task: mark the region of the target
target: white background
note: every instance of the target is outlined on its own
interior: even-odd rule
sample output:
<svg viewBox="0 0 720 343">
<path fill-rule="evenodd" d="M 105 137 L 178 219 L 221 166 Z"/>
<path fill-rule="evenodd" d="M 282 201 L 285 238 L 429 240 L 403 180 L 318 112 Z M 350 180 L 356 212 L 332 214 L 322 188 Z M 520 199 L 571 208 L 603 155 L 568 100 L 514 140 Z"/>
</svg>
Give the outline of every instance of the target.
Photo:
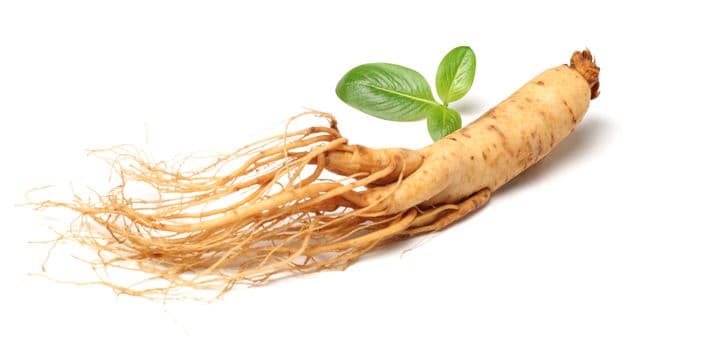
<svg viewBox="0 0 720 343">
<path fill-rule="evenodd" d="M 0 6 L 0 145 L 3 161 L 0 170 L 1 224 L 0 341 L 138 342 L 149 341 L 354 341 L 619 342 L 720 342 L 720 224 L 717 217 L 720 133 L 717 11 L 688 1 L 669 4 L 635 5 L 625 1 L 501 3 L 438 1 L 434 3 L 370 1 L 316 3 L 308 0 L 283 3 L 155 1 L 3 1 Z M 162 158 L 205 149 L 229 151 L 264 135 L 279 132 L 285 119 L 309 106 L 334 113 L 350 142 L 373 146 L 421 147 L 430 142 L 423 123 L 391 123 L 368 117 L 340 102 L 333 93 L 337 80 L 355 64 L 382 61 L 403 64 L 422 72 L 433 84 L 435 68 L 444 54 L 457 45 L 471 45 L 478 56 L 474 89 L 456 106 L 468 123 L 544 69 L 566 62 L 573 49 L 591 48 L 601 68 L 601 96 L 593 102 L 581 127 L 545 160 L 495 194 L 488 206 L 439 234 L 371 254 L 344 272 L 322 273 L 255 288 L 237 288 L 212 305 L 193 301 L 162 303 L 113 294 L 107 287 L 59 284 L 37 275 L 47 247 L 27 243 L 52 237 L 48 226 L 61 230 L 63 222 L 18 206 L 29 188 L 46 185 L 102 186 L 108 169 L 85 156 L 85 149 L 132 143 Z M 83 264 L 73 262 L 51 265 L 50 275 L 60 278 Z"/>
</svg>

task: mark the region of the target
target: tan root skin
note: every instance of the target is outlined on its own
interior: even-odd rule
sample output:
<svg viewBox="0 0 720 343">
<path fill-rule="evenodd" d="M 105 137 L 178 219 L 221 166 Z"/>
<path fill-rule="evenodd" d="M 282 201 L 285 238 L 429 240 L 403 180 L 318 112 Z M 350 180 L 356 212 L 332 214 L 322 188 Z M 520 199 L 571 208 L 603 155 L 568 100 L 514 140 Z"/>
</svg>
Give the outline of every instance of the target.
<svg viewBox="0 0 720 343">
<path fill-rule="evenodd" d="M 585 115 L 589 105 L 591 92 L 587 81 L 573 68 L 564 65 L 547 70 L 530 81 L 509 98 L 486 113 L 474 122 L 420 151 L 424 159 L 422 166 L 406 179 L 388 202 L 390 211 L 400 211 L 421 204 L 425 206 L 456 202 L 479 190 L 486 188 L 493 192 L 549 153 L 556 145 L 572 132 Z"/>
<path fill-rule="evenodd" d="M 122 180 L 110 193 L 93 201 L 43 202 L 40 207 L 64 207 L 75 211 L 96 224 L 72 227 L 62 238 L 72 239 L 97 251 L 100 259 L 93 264 L 107 269 L 120 268 L 140 271 L 166 283 L 159 286 L 125 285 L 106 279 L 99 280 L 119 292 L 136 295 L 164 294 L 183 287 L 216 289 L 223 293 L 239 282 L 256 284 L 268 281 L 272 276 L 345 268 L 363 254 L 376 246 L 415 235 L 439 230 L 485 204 L 493 192 L 545 156 L 575 129 L 586 113 L 591 99 L 598 95 L 599 71 L 588 51 L 574 53 L 570 64 L 549 69 L 531 80 L 507 99 L 464 128 L 419 151 L 403 149 L 374 149 L 348 144 L 338 131 L 333 116 L 322 113 L 311 113 L 328 120 L 328 127 L 313 127 L 269 138 L 222 157 L 205 167 L 189 172 L 167 169 L 163 163 L 150 163 L 131 153 L 119 152 L 111 160 Z M 156 189 L 161 200 L 127 199 L 124 192 L 127 181 L 146 183 Z M 234 162 L 238 164 L 228 171 L 225 167 Z M 327 172 L 335 174 L 336 178 L 327 179 Z"/>
</svg>

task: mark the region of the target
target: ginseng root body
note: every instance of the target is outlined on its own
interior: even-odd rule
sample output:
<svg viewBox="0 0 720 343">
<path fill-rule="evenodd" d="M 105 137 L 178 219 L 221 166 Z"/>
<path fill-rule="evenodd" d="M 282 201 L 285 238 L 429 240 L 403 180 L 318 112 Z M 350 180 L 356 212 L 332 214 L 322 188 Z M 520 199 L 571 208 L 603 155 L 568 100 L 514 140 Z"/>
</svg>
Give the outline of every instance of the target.
<svg viewBox="0 0 720 343">
<path fill-rule="evenodd" d="M 573 54 L 570 64 L 552 68 L 535 77 L 504 101 L 467 126 L 418 151 L 403 149 L 374 149 L 350 144 L 340 135 L 334 118 L 327 114 L 313 113 L 328 120 L 329 124 L 286 133 L 257 142 L 222 157 L 202 168 L 190 171 L 171 170 L 166 163 L 151 163 L 131 154 L 118 152 L 112 160 L 121 181 L 112 191 L 92 201 L 42 202 L 41 207 L 65 207 L 74 210 L 95 224 L 74 226 L 64 236 L 96 249 L 101 257 L 96 263 L 102 267 L 138 270 L 164 282 L 162 286 L 126 285 L 110 280 L 99 281 L 127 294 L 146 295 L 184 287 L 229 289 L 238 282 L 263 283 L 274 275 L 345 268 L 363 254 L 381 244 L 440 229 L 486 203 L 493 192 L 542 158 L 572 132 L 585 115 L 591 99 L 598 95 L 598 69 L 588 51 Z M 149 184 L 158 194 L 145 200 L 126 197 L 124 189 L 130 181 Z"/>
</svg>

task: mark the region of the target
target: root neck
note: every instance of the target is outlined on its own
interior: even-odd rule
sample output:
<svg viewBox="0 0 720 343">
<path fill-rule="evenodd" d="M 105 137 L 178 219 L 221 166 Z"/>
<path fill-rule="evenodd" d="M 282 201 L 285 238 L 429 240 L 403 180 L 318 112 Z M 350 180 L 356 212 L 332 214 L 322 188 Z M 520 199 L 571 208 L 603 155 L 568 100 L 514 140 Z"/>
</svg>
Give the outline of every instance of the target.
<svg viewBox="0 0 720 343">
<path fill-rule="evenodd" d="M 591 99 L 595 99 L 599 94 L 599 74 L 600 68 L 596 65 L 593 57 L 590 51 L 586 49 L 587 50 L 574 52 L 571 58 L 570 67 L 578 71 L 588 83 L 591 89 Z"/>
</svg>

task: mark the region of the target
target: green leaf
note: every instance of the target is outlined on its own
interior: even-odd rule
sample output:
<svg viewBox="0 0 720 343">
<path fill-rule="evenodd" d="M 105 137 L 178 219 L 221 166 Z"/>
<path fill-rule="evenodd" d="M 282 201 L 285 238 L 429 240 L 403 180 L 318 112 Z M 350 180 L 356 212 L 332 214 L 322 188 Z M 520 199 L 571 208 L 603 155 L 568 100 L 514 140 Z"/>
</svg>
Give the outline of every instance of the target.
<svg viewBox="0 0 720 343">
<path fill-rule="evenodd" d="M 379 118 L 396 121 L 412 121 L 421 119 L 442 106 L 435 101 L 432 94 L 431 87 L 424 77 L 414 70 L 394 64 L 380 63 L 373 63 L 357 66 L 344 75 L 336 87 L 336 93 L 340 99 L 349 105 L 361 111 Z"/>
<path fill-rule="evenodd" d="M 438 68 L 436 76 L 436 87 L 440 98 L 446 105 L 463 97 L 470 89 L 474 80 L 476 65 L 476 60 L 475 55 L 471 48 L 466 46 L 460 46 L 450 51 L 442 60 Z"/>
<path fill-rule="evenodd" d="M 442 111 L 437 111 L 430 114 L 427 118 L 427 128 L 433 140 L 436 141 L 457 130 L 462 127 L 461 118 L 458 112 L 452 109 L 446 107 L 442 107 Z"/>
</svg>

